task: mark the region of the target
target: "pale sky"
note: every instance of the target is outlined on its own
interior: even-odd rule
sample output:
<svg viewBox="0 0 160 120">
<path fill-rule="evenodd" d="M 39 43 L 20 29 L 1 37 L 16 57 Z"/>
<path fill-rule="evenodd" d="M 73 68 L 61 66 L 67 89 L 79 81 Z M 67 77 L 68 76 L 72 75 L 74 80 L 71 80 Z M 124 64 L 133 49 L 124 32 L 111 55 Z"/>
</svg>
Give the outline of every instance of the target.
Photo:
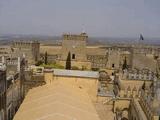
<svg viewBox="0 0 160 120">
<path fill-rule="evenodd" d="M 50 35 L 60 35 L 67 32 L 74 33 L 81 33 L 84 27 L 85 31 L 91 36 L 108 37 L 106 36 L 121 37 L 135 37 L 142 33 L 146 37 L 160 37 L 160 0 L 0 0 L 0 34 L 27 34 Z"/>
</svg>

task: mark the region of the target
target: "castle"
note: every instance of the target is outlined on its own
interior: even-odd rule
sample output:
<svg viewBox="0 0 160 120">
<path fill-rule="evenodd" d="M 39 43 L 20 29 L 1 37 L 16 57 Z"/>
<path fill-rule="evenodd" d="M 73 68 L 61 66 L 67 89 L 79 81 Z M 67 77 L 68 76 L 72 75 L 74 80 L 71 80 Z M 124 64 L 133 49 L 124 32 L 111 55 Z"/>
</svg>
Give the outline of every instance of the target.
<svg viewBox="0 0 160 120">
<path fill-rule="evenodd" d="M 64 66 L 65 66 L 65 62 L 68 54 L 70 51 L 71 55 L 72 66 L 77 66 L 80 70 L 83 66 L 87 69 L 100 69 L 117 70 L 123 66 L 124 62 L 125 58 L 126 59 L 127 67 L 133 69 L 142 69 L 144 68 L 152 70 L 150 71 L 155 71 L 157 60 L 155 60 L 155 58 L 160 56 L 160 50 L 157 46 L 141 45 L 142 46 L 136 45 L 119 45 L 95 46 L 91 46 L 87 45 L 88 34 L 84 33 L 79 34 L 81 35 L 68 34 L 64 34 L 63 36 L 62 45 L 60 46 L 45 46 L 41 45 L 40 54 L 43 56 L 47 51 L 48 55 L 48 61 L 53 62 L 53 61 Z"/>
<path fill-rule="evenodd" d="M 159 64 L 160 50 L 158 46 L 146 45 L 142 44 L 136 45 L 118 45 L 96 46 L 91 46 L 87 45 L 87 41 L 88 37 L 86 33 L 83 33 L 79 35 L 65 34 L 63 35 L 62 46 L 50 46 L 49 49 L 53 52 L 47 51 L 46 46 L 41 46 L 41 54 L 44 54 L 45 50 L 51 56 L 57 56 L 55 57 L 51 57 L 55 59 L 50 59 L 50 61 L 54 61 L 64 66 L 69 52 L 71 53 L 71 60 L 72 66 L 76 66 L 81 70 L 83 65 L 86 69 L 99 70 L 104 70 L 100 75 L 97 91 L 97 95 L 103 97 L 109 97 L 103 102 L 106 104 L 113 103 L 113 110 L 117 117 L 116 119 L 143 120 L 159 120 L 159 109 L 152 106 L 156 106 L 155 105 L 159 106 L 158 98 L 152 96 L 155 94 L 155 96 L 159 95 L 159 88 L 155 86 L 155 81 L 159 81 L 157 77 L 157 71 L 159 74 Z M 151 97 L 146 98 L 148 94 Z M 147 102 L 150 101 L 151 105 Z"/>
<path fill-rule="evenodd" d="M 159 80 L 160 70 L 159 66 L 160 64 L 160 49 L 158 46 L 146 45 L 142 44 L 136 45 L 92 45 L 88 45 L 88 34 L 84 32 L 78 35 L 76 34 L 63 34 L 62 39 L 61 45 L 54 46 L 52 45 L 40 45 L 40 43 L 36 41 L 28 42 L 22 41 L 18 41 L 13 43 L 10 48 L 5 48 L 0 49 L 0 51 L 3 55 L 6 61 L 6 65 L 11 67 L 11 70 L 16 71 L 14 70 L 23 71 L 19 67 L 17 67 L 21 65 L 16 62 L 21 60 L 15 56 L 22 56 L 26 58 L 25 64 L 29 67 L 25 71 L 25 77 L 24 86 L 27 89 L 23 92 L 27 93 L 29 89 L 31 89 L 38 86 L 38 89 L 45 88 L 45 86 L 56 85 L 60 82 L 67 84 L 73 85 L 79 89 L 85 89 L 87 93 L 95 104 L 101 104 L 101 107 L 112 106 L 112 111 L 103 114 L 102 116 L 109 113 L 112 117 L 115 115 L 114 119 L 119 120 L 159 120 L 160 110 L 159 111 L 160 102 L 159 104 L 160 96 L 159 98 L 160 90 Z M 71 70 L 53 69 L 48 67 L 36 66 L 33 65 L 40 60 L 44 61 L 45 55 L 47 55 L 47 60 L 49 64 L 51 63 L 58 64 L 65 67 L 68 56 L 70 54 L 71 64 Z M 39 90 L 35 93 L 39 95 Z M 74 70 L 75 66 L 78 69 Z M 22 79 L 24 74 L 21 74 Z M 46 89 L 46 94 L 49 94 Z M 16 68 L 11 66 L 17 66 Z M 28 109 L 27 105 L 25 109 Z M 7 49 L 7 52 L 4 51 Z M 101 111 L 100 114 L 101 117 Z"/>
</svg>

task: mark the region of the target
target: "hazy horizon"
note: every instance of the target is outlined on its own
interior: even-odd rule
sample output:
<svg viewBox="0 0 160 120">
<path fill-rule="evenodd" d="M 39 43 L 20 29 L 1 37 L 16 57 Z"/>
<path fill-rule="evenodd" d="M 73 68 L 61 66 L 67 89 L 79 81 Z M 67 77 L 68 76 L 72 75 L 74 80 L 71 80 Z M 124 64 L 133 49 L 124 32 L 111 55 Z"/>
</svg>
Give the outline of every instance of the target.
<svg viewBox="0 0 160 120">
<path fill-rule="evenodd" d="M 43 35 L 60 36 L 64 33 L 74 33 L 78 34 L 85 30 L 90 36 L 97 37 L 120 37 L 124 38 L 129 37 L 138 37 L 141 32 L 146 38 L 160 38 L 160 33 L 159 35 L 160 27 L 160 9 L 159 4 L 160 6 L 160 0 L 136 0 L 132 1 L 128 0 L 66 0 L 6 0 L 0 0 L 0 34 L 20 34 Z"/>
</svg>

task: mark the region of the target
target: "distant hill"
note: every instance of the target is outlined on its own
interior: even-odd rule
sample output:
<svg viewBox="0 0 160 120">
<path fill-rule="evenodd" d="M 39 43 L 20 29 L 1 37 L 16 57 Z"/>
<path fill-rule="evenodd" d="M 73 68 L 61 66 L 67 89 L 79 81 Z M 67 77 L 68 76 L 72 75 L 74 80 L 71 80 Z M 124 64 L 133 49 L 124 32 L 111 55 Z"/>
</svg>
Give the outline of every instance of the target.
<svg viewBox="0 0 160 120">
<path fill-rule="evenodd" d="M 61 36 L 50 36 L 34 35 L 17 35 L 13 34 L 15 35 L 0 35 L 0 44 L 3 45 L 11 44 L 13 41 L 20 40 L 37 40 L 41 42 L 43 44 L 59 44 L 57 45 L 61 44 L 62 38 Z M 136 38 L 124 38 L 108 37 L 89 37 L 88 44 L 91 45 L 99 45 L 103 44 L 101 45 L 108 44 L 138 44 L 139 40 Z M 159 45 L 160 45 L 160 38 L 145 38 L 142 42 L 146 44 Z"/>
<path fill-rule="evenodd" d="M 103 44 L 137 44 L 141 43 L 148 44 L 156 45 L 160 45 L 160 38 L 145 38 L 144 40 L 140 40 L 137 38 L 123 38 L 109 37 L 91 37 L 90 39 L 89 37 L 89 42 L 95 42 Z"/>
</svg>

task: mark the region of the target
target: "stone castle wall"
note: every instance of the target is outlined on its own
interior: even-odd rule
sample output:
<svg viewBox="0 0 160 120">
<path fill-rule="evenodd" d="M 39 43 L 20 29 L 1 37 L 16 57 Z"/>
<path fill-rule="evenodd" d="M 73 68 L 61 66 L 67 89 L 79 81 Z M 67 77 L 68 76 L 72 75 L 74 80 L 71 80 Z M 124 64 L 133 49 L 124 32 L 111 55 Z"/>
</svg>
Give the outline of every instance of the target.
<svg viewBox="0 0 160 120">
<path fill-rule="evenodd" d="M 141 47 L 134 45 L 127 46 L 123 45 L 119 45 L 115 46 L 116 45 L 96 46 L 87 46 L 87 41 L 88 37 L 86 33 L 83 33 L 79 35 L 71 34 L 65 34 L 63 35 L 62 46 L 42 46 L 41 49 L 42 47 L 41 53 L 43 53 L 43 55 L 46 51 L 50 57 L 49 56 L 50 61 L 66 61 L 69 51 L 71 54 L 71 61 L 75 61 L 73 63 L 77 62 L 77 66 L 81 66 L 78 64 L 81 62 L 90 62 L 91 64 L 91 68 L 110 69 L 116 70 L 118 69 L 122 69 L 123 65 L 125 58 L 127 62 L 127 66 L 132 69 L 135 68 L 149 68 L 152 70 L 150 71 L 155 71 L 156 67 L 156 60 L 154 60 L 155 55 L 159 56 L 160 52 L 159 48 L 155 46 L 147 46 L 141 45 Z"/>
<path fill-rule="evenodd" d="M 13 54 L 15 54 L 15 56 L 21 56 L 25 55 L 25 56 L 27 59 L 29 64 L 32 64 L 39 60 L 40 56 L 40 43 L 37 41 L 26 42 L 24 41 L 16 41 L 18 42 L 14 42 L 11 47 L 12 49 Z"/>
</svg>

